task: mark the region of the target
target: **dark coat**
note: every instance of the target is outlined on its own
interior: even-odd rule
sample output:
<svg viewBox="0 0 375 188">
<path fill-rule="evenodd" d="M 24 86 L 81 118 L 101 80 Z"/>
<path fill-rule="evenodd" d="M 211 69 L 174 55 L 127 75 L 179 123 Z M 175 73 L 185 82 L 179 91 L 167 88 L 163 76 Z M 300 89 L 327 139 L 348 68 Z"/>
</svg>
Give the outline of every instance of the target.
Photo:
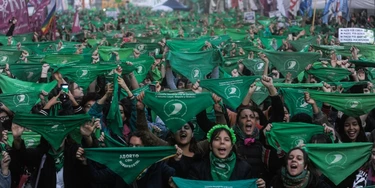
<svg viewBox="0 0 375 188">
<path fill-rule="evenodd" d="M 330 186 L 324 181 L 320 178 L 310 173 L 310 176 L 308 184 L 306 187 L 307 188 L 330 188 Z M 282 181 L 281 174 L 280 172 L 279 174 L 274 177 L 271 182 L 267 184 L 267 187 L 270 188 L 270 187 L 275 188 L 285 188 Z"/>
</svg>

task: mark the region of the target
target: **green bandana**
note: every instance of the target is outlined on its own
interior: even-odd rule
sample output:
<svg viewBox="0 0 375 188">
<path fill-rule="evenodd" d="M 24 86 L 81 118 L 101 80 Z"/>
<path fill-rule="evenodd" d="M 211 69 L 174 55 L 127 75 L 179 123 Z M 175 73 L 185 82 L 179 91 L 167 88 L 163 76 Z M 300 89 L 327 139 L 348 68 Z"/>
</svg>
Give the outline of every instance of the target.
<svg viewBox="0 0 375 188">
<path fill-rule="evenodd" d="M 273 36 L 271 37 L 260 37 L 260 39 L 262 43 L 265 47 L 266 50 L 275 51 L 277 51 L 279 47 L 280 48 L 283 44 L 283 39 L 285 39 L 285 37 L 283 36 Z"/>
<path fill-rule="evenodd" d="M 367 162 L 370 156 L 373 143 L 335 143 L 333 144 L 306 144 L 306 151 L 308 152 L 309 158 L 322 173 L 334 183 L 337 185 Z"/>
<path fill-rule="evenodd" d="M 317 37 L 308 37 L 300 39 L 293 41 L 289 41 L 289 42 L 297 51 L 302 52 L 307 52 L 308 49 L 311 44 L 317 44 Z"/>
<path fill-rule="evenodd" d="M 255 91 L 251 97 L 251 100 L 257 104 L 258 105 L 262 104 L 264 101 L 264 100 L 268 98 L 269 94 L 268 89 L 266 87 L 262 86 L 257 86 Z"/>
<path fill-rule="evenodd" d="M 233 181 L 208 181 L 192 180 L 184 179 L 176 177 L 172 177 L 174 183 L 180 188 L 188 188 L 186 187 L 193 188 L 241 188 L 257 188 L 256 179 L 243 180 Z"/>
<path fill-rule="evenodd" d="M 6 63 L 11 64 L 13 64 L 18 61 L 20 56 L 22 53 L 21 51 L 13 50 L 6 50 L 2 49 L 1 51 L 0 49 L 0 65 L 5 65 Z"/>
<path fill-rule="evenodd" d="M 144 56 L 146 57 L 142 57 L 135 59 L 129 59 L 129 60 L 133 65 L 136 70 L 134 71 L 134 75 L 139 83 L 143 82 L 143 81 L 147 76 L 148 73 L 151 68 L 152 64 L 154 63 L 154 59 L 148 56 Z"/>
<path fill-rule="evenodd" d="M 282 167 L 281 172 L 282 181 L 285 188 L 306 188 L 306 187 L 309 182 L 310 172 L 306 170 L 305 170 L 299 175 L 295 177 L 289 175 L 285 167 Z"/>
<path fill-rule="evenodd" d="M 34 83 L 38 81 L 41 75 L 42 69 L 42 65 L 39 63 L 20 63 L 18 64 L 10 64 L 10 69 L 12 74 L 18 79 L 23 81 L 34 82 Z"/>
<path fill-rule="evenodd" d="M 19 125 L 36 132 L 42 135 L 51 145 L 53 149 L 58 150 L 65 137 L 78 126 L 82 126 L 85 123 L 91 120 L 87 114 L 78 115 L 64 116 L 58 116 L 54 117 L 50 116 L 46 116 L 30 114 L 18 114 L 14 117 L 13 122 L 19 124 Z"/>
<path fill-rule="evenodd" d="M 122 61 L 126 59 L 133 53 L 133 49 L 131 48 L 122 48 L 108 47 L 100 46 L 99 49 L 98 54 L 99 52 L 100 58 L 104 61 L 116 60 L 115 59 L 115 55 L 111 52 L 118 52 L 121 61 Z"/>
<path fill-rule="evenodd" d="M 13 39 L 17 41 L 18 42 L 32 42 L 33 37 L 34 33 L 27 33 L 25 34 L 18 34 L 13 36 Z"/>
<path fill-rule="evenodd" d="M 51 83 L 41 84 L 35 83 L 22 81 L 10 78 L 9 77 L 4 75 L 0 75 L 0 89 L 1 87 L 3 93 L 10 93 L 29 92 L 33 92 L 38 94 L 43 90 L 47 92 L 49 92 L 57 85 L 57 81 L 49 82 Z"/>
<path fill-rule="evenodd" d="M 274 86 L 278 88 L 318 88 L 323 87 L 323 83 L 274 83 Z M 262 84 L 260 83 L 258 84 L 257 85 L 257 86 L 261 86 Z"/>
<path fill-rule="evenodd" d="M 109 135 L 106 133 L 104 133 L 104 138 L 105 136 L 104 142 L 107 148 L 108 147 L 126 147 L 126 145 L 121 143 L 114 139 Z"/>
<path fill-rule="evenodd" d="M 171 131 L 175 132 L 181 128 L 185 123 L 189 121 L 194 117 L 200 112 L 204 110 L 208 107 L 214 104 L 211 94 L 207 92 L 195 94 L 196 93 L 157 93 L 146 91 L 145 96 L 143 102 L 153 110 L 163 121 L 166 125 Z"/>
<path fill-rule="evenodd" d="M 29 131 L 24 131 L 21 137 L 24 141 L 26 148 L 36 148 L 40 143 L 40 141 L 41 135 L 35 132 Z M 10 146 L 12 146 L 14 138 L 12 132 L 8 132 L 8 139 L 7 141 Z"/>
<path fill-rule="evenodd" d="M 145 86 L 139 88 L 131 91 L 134 96 L 138 96 L 141 92 L 145 91 L 149 91 L 150 87 L 149 85 L 145 85 Z M 128 97 L 128 95 L 124 89 L 121 89 L 120 98 L 121 99 L 126 98 L 124 97 Z"/>
<path fill-rule="evenodd" d="M 168 58 L 173 69 L 187 78 L 194 84 L 197 80 L 201 80 L 205 79 L 206 75 L 212 71 L 215 66 L 213 63 L 213 51 L 196 52 L 192 53 L 182 53 L 170 51 Z"/>
<path fill-rule="evenodd" d="M 242 76 L 244 77 L 239 77 L 220 79 L 212 79 L 204 80 L 200 81 L 200 86 L 209 90 L 218 95 L 223 99 L 225 105 L 226 103 L 230 108 L 235 109 L 242 103 L 243 98 L 247 95 L 249 87 L 258 77 Z"/>
<path fill-rule="evenodd" d="M 298 145 L 309 143 L 312 136 L 318 134 L 324 134 L 324 127 L 319 125 L 314 124 L 300 123 L 291 122 L 287 123 L 272 123 L 272 129 L 266 133 L 267 142 L 276 149 L 278 149 L 280 144 L 281 149 L 286 152 L 289 152 L 290 149 L 292 149 Z"/>
<path fill-rule="evenodd" d="M 226 29 L 225 32 L 226 30 L 226 34 L 230 36 L 232 40 L 244 40 L 247 36 L 248 34 L 246 30 L 234 29 Z"/>
<path fill-rule="evenodd" d="M 8 108 L 14 112 L 19 113 L 30 113 L 31 110 L 35 104 L 37 104 L 40 99 L 38 93 L 34 92 L 18 92 L 13 94 L 9 93 L 5 94 L 0 94 L 0 101 L 5 104 Z"/>
<path fill-rule="evenodd" d="M 50 55 L 46 55 L 43 59 L 42 61 L 51 65 L 52 66 L 57 66 L 62 64 L 66 64 L 77 63 L 85 59 L 83 55 L 73 54 L 66 55 L 62 54 L 52 54 Z"/>
<path fill-rule="evenodd" d="M 112 100 L 108 114 L 106 119 L 107 119 L 108 122 L 107 123 L 110 130 L 114 133 L 118 135 L 122 136 L 123 120 L 122 122 L 121 114 L 119 108 L 119 102 L 118 104 L 119 99 L 119 95 L 115 92 L 112 97 Z M 114 76 L 114 91 L 118 91 L 119 86 L 117 80 L 118 76 L 116 73 Z"/>
<path fill-rule="evenodd" d="M 122 46 L 125 48 L 129 48 L 136 49 L 140 52 L 141 56 L 142 54 L 149 55 L 151 53 L 155 53 L 155 55 L 156 55 L 160 54 L 161 48 L 160 50 L 160 45 L 157 43 L 126 43 Z"/>
<path fill-rule="evenodd" d="M 333 93 L 329 93 L 314 91 L 309 91 L 310 95 L 314 100 L 328 103 L 338 110 L 349 116 L 352 116 L 357 117 L 361 115 L 365 114 L 369 112 L 374 108 L 375 104 L 375 94 L 349 94 Z"/>
<path fill-rule="evenodd" d="M 259 59 L 246 59 L 241 63 L 243 63 L 245 67 L 252 71 L 255 75 L 263 75 L 264 70 L 265 68 L 265 64 L 263 60 Z"/>
<path fill-rule="evenodd" d="M 210 154 L 211 172 L 212 177 L 214 181 L 229 181 L 230 178 L 233 172 L 236 162 L 236 154 L 232 152 L 228 158 L 222 159 L 216 157 L 211 150 Z"/>
<path fill-rule="evenodd" d="M 56 172 L 59 172 L 63 166 L 64 164 L 64 152 L 63 148 L 61 148 L 55 153 L 51 148 L 48 152 L 48 154 L 50 154 L 54 160 L 55 162 Z"/>
<path fill-rule="evenodd" d="M 202 51 L 203 46 L 205 46 L 205 41 L 199 41 L 193 40 L 195 41 L 179 40 L 168 40 L 167 43 L 166 43 L 170 50 L 174 52 L 197 52 Z"/>
<path fill-rule="evenodd" d="M 285 104 L 288 107 L 290 115 L 293 116 L 296 114 L 301 113 L 305 113 L 311 116 L 313 115 L 312 106 L 306 102 L 305 103 L 304 94 L 304 90 L 298 89 L 283 88 L 279 90 L 281 91 L 280 92 L 284 98 Z M 322 104 L 321 103 L 317 103 L 317 104 L 320 108 Z M 311 98 L 315 99 L 314 97 Z"/>
<path fill-rule="evenodd" d="M 311 68 L 310 70 L 306 71 L 309 74 L 313 75 L 321 81 L 328 82 L 337 82 L 342 80 L 348 77 L 351 73 L 349 70 L 341 68 L 322 67 L 318 68 Z"/>
<path fill-rule="evenodd" d="M 104 75 L 109 72 L 118 67 L 117 66 L 116 64 L 99 64 L 83 63 L 82 61 L 82 63 L 66 66 L 61 67 L 56 70 L 53 71 L 57 71 L 61 73 L 64 77 L 67 77 L 77 83 L 77 85 L 81 87 L 85 90 L 86 90 L 91 83 L 100 75 Z"/>
<path fill-rule="evenodd" d="M 223 57 L 223 63 L 221 64 L 221 68 L 225 70 L 226 73 L 230 75 L 232 70 L 237 69 L 238 69 L 238 64 L 240 61 L 244 62 L 247 58 L 247 56 L 233 56 L 229 57 Z"/>
<path fill-rule="evenodd" d="M 199 40 L 207 41 L 211 43 L 211 44 L 215 46 L 219 46 L 223 41 L 224 43 L 230 40 L 230 37 L 227 35 L 219 35 L 219 36 L 203 37 L 202 36 Z"/>
<path fill-rule="evenodd" d="M 331 51 L 335 51 L 336 55 L 341 55 L 347 57 L 351 57 L 350 47 L 348 46 L 339 46 L 321 45 L 312 45 L 315 50 L 321 50 L 323 52 L 324 56 L 324 57 L 329 58 L 330 56 Z"/>
<path fill-rule="evenodd" d="M 320 55 L 319 53 L 315 53 L 295 52 L 275 52 L 268 51 L 264 52 L 268 58 L 270 62 L 274 66 L 279 70 L 284 77 L 286 76 L 288 72 L 292 74 L 292 78 L 294 78 L 305 69 L 308 64 L 311 64 L 315 62 L 319 59 Z"/>
<path fill-rule="evenodd" d="M 106 166 L 114 172 L 123 178 L 123 179 L 127 184 L 131 184 L 144 170 L 156 162 L 161 161 L 167 158 L 173 156 L 176 152 L 176 148 L 167 146 L 162 147 L 161 146 L 157 147 L 135 147 L 113 148 L 85 148 L 85 156 L 90 159 Z"/>
<path fill-rule="evenodd" d="M 55 42 L 38 42 L 22 43 L 25 47 L 31 50 L 32 51 L 29 51 L 30 54 L 41 55 L 45 55 L 50 53 L 54 53 L 57 52 L 57 46 L 58 42 L 57 41 Z"/>
</svg>

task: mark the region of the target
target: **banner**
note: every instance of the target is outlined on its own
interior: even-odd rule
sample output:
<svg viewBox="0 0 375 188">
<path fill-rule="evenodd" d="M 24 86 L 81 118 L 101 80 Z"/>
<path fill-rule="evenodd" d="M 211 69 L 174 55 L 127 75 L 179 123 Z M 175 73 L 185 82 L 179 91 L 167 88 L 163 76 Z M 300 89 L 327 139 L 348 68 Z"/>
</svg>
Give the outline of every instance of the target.
<svg viewBox="0 0 375 188">
<path fill-rule="evenodd" d="M 368 43 L 373 44 L 374 42 L 374 31 L 372 30 L 363 29 L 359 28 L 339 28 L 339 41 L 342 43 Z"/>
<path fill-rule="evenodd" d="M 6 33 L 9 29 L 10 25 L 9 23 L 13 18 L 17 19 L 16 27 L 15 27 L 13 35 L 14 34 L 21 34 L 29 32 L 28 8 L 25 0 L 3 0 L 1 1 L 0 10 L 0 32 L 2 33 Z"/>
<path fill-rule="evenodd" d="M 249 12 L 244 12 L 244 22 L 251 23 L 255 23 L 256 21 L 256 19 L 255 12 L 253 11 Z"/>
</svg>

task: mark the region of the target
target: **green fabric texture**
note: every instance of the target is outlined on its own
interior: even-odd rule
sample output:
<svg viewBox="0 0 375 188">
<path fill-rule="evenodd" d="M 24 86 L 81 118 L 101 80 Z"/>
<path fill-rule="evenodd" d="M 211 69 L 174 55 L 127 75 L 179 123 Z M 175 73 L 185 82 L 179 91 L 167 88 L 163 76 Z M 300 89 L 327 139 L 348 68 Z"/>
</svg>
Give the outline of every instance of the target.
<svg viewBox="0 0 375 188">
<path fill-rule="evenodd" d="M 26 47 L 26 48 L 30 50 L 29 53 L 30 54 L 39 55 L 45 55 L 49 53 L 56 53 L 57 51 L 57 46 L 58 42 L 56 41 L 52 42 L 38 42 L 22 43 L 22 45 Z"/>
<path fill-rule="evenodd" d="M 151 52 L 155 53 L 156 55 L 160 54 L 161 50 L 160 48 L 161 46 L 157 43 L 126 43 L 121 47 L 128 48 L 136 49 L 142 54 L 147 54 L 147 55 Z"/>
<path fill-rule="evenodd" d="M 56 65 L 66 64 L 73 63 L 77 63 L 84 59 L 84 56 L 76 54 L 52 54 L 50 55 L 46 55 L 43 59 L 42 61 L 51 65 L 51 66 Z"/>
<path fill-rule="evenodd" d="M 341 68 L 323 67 L 319 67 L 321 68 L 312 68 L 305 72 L 312 75 L 319 79 L 320 81 L 329 82 L 337 82 L 342 80 L 348 77 L 351 73 L 349 70 Z"/>
<path fill-rule="evenodd" d="M 324 134 L 324 127 L 320 125 L 303 123 L 297 122 L 289 122 L 287 123 L 272 123 L 272 127 L 270 131 L 266 132 L 266 136 L 268 144 L 269 144 L 277 150 L 279 147 L 287 153 L 291 149 L 299 145 L 309 143 L 312 136 L 316 134 Z"/>
<path fill-rule="evenodd" d="M 229 57 L 223 57 L 223 62 L 221 66 L 222 69 L 225 70 L 226 73 L 230 75 L 232 70 L 237 69 L 238 69 L 238 63 L 240 62 L 244 62 L 247 58 L 247 56 L 233 56 Z"/>
<path fill-rule="evenodd" d="M 236 163 L 236 158 L 237 160 L 236 154 L 232 152 L 228 157 L 224 159 L 218 158 L 212 153 L 214 152 L 210 152 L 211 173 L 211 175 L 214 181 L 228 181 L 230 178 L 232 174 Z"/>
<path fill-rule="evenodd" d="M 306 144 L 305 147 L 310 159 L 320 171 L 336 185 L 337 185 L 358 169 L 367 162 L 370 156 L 373 143 L 335 143 L 333 144 Z"/>
<path fill-rule="evenodd" d="M 248 34 L 249 33 L 245 30 L 237 29 L 231 29 L 229 28 L 225 30 L 226 34 L 230 36 L 232 40 L 244 40 Z"/>
<path fill-rule="evenodd" d="M 121 114 L 119 108 L 119 94 L 115 91 L 119 91 L 119 85 L 117 80 L 118 76 L 117 74 L 114 75 L 113 84 L 114 94 L 113 94 L 111 103 L 109 111 L 106 120 L 107 118 L 107 125 L 110 130 L 117 135 L 122 136 L 123 120 L 122 122 Z"/>
<path fill-rule="evenodd" d="M 125 147 L 127 146 L 123 144 L 114 139 L 109 135 L 106 133 L 103 134 L 105 135 L 104 138 L 105 136 L 104 142 L 107 148 L 108 147 Z"/>
<path fill-rule="evenodd" d="M 320 55 L 319 53 L 315 53 L 295 52 L 276 52 L 267 51 L 263 52 L 265 53 L 269 60 L 272 65 L 276 67 L 276 69 L 280 71 L 281 74 L 285 77 L 289 71 L 292 75 L 292 78 L 296 78 L 298 74 L 302 72 L 306 67 L 309 64 L 311 64 L 315 62 L 319 59 Z"/>
<path fill-rule="evenodd" d="M 220 96 L 223 100 L 224 104 L 228 105 L 230 108 L 235 109 L 242 103 L 243 98 L 247 95 L 250 85 L 259 77 L 253 76 L 244 76 L 242 77 L 238 77 L 219 79 L 209 79 L 200 81 L 200 86 L 207 89 Z"/>
<path fill-rule="evenodd" d="M 220 35 L 216 36 L 209 36 L 211 37 L 206 36 L 200 37 L 199 40 L 207 41 L 211 43 L 211 44 L 215 46 L 219 46 L 220 44 L 224 42 L 225 43 L 229 41 L 230 39 L 231 38 L 227 35 Z"/>
<path fill-rule="evenodd" d="M 31 114 L 16 114 L 13 120 L 14 123 L 38 133 L 41 135 L 49 142 L 53 149 L 58 150 L 64 139 L 67 135 L 77 127 L 84 125 L 86 122 L 91 121 L 91 117 L 86 114 L 75 115 L 61 116 L 47 116 Z"/>
<path fill-rule="evenodd" d="M 9 69 L 10 69 L 12 74 L 18 79 L 24 81 L 33 82 L 37 82 L 39 79 L 41 75 L 42 69 L 42 64 L 40 63 L 20 63 L 18 64 L 11 64 L 9 65 Z"/>
<path fill-rule="evenodd" d="M 173 52 L 173 51 L 169 53 L 168 59 L 173 69 L 187 78 L 194 84 L 197 80 L 201 80 L 205 79 L 206 75 L 212 71 L 215 65 L 213 63 L 213 52 L 215 51 L 209 51 L 197 52 L 187 53 Z"/>
<path fill-rule="evenodd" d="M 115 64 L 92 64 L 89 62 L 85 63 L 81 62 L 82 63 L 78 63 L 71 65 L 63 66 L 58 68 L 53 71 L 58 72 L 56 71 L 60 72 L 63 77 L 66 77 L 75 82 L 81 87 L 85 90 L 86 90 L 91 83 L 100 75 L 104 75 L 109 72 L 116 68 L 118 66 Z"/>
<path fill-rule="evenodd" d="M 40 141 L 41 135 L 35 132 L 29 131 L 24 131 L 21 137 L 24 141 L 26 149 L 27 148 L 36 148 L 40 143 Z M 11 146 L 12 146 L 14 138 L 12 132 L 8 132 L 7 134 L 8 138 L 7 143 Z"/>
<path fill-rule="evenodd" d="M 274 86 L 278 88 L 280 87 L 281 88 L 318 88 L 323 87 L 323 83 L 281 83 L 283 82 L 279 83 L 278 82 L 274 83 Z M 257 83 L 257 86 L 261 86 L 262 85 L 259 81 L 259 83 Z"/>
<path fill-rule="evenodd" d="M 11 110 L 14 112 L 19 113 L 30 113 L 31 110 L 34 105 L 38 103 L 40 99 L 39 97 L 39 93 L 33 92 L 16 92 L 18 93 L 14 93 L 0 94 L 0 101 Z"/>
<path fill-rule="evenodd" d="M 100 46 L 98 51 L 100 58 L 104 61 L 108 61 L 115 60 L 115 56 L 113 53 L 113 52 L 117 52 L 119 55 L 120 60 L 122 61 L 128 58 L 133 52 L 133 48 L 122 48 L 110 47 Z"/>
<path fill-rule="evenodd" d="M 349 94 L 333 93 L 329 93 L 314 91 L 309 91 L 310 95 L 314 100 L 323 102 L 327 103 L 331 105 L 338 110 L 349 116 L 352 116 L 357 117 L 361 115 L 365 114 L 369 112 L 374 108 L 375 104 L 375 94 Z"/>
<path fill-rule="evenodd" d="M 129 63 L 130 61 L 136 69 L 137 70 L 133 71 L 134 75 L 138 82 L 139 83 L 143 82 L 143 81 L 147 76 L 150 70 L 153 63 L 154 63 L 154 59 L 152 57 L 146 56 L 145 57 L 141 57 L 136 59 L 129 59 Z"/>
<path fill-rule="evenodd" d="M 197 52 L 202 51 L 202 49 L 205 45 L 205 41 L 199 41 L 193 40 L 195 41 L 176 40 L 168 40 L 167 43 L 166 43 L 169 49 L 174 52 Z"/>
<path fill-rule="evenodd" d="M 4 75 L 1 75 L 0 73 L 0 87 L 3 93 L 9 93 L 28 92 L 35 92 L 38 94 L 43 90 L 47 92 L 49 92 L 57 85 L 57 81 L 53 81 L 49 83 L 44 84 L 28 82 L 10 78 Z"/>
<path fill-rule="evenodd" d="M 7 50 L 3 49 L 1 50 L 0 51 L 0 65 L 5 65 L 6 63 L 11 64 L 15 63 L 19 60 L 20 56 L 22 53 L 21 51 L 11 50 Z"/>
<path fill-rule="evenodd" d="M 257 86 L 256 90 L 255 91 L 251 97 L 251 100 L 258 105 L 262 104 L 264 101 L 264 100 L 268 98 L 269 94 L 268 89 L 266 87 L 262 86 Z"/>
<path fill-rule="evenodd" d="M 170 157 L 176 153 L 176 149 L 174 147 L 166 146 L 159 146 L 155 147 L 139 147 L 107 148 L 85 148 L 85 156 L 90 159 L 106 166 L 121 177 L 128 184 L 132 184 L 142 172 L 156 162 L 161 161 L 165 159 Z"/>
<path fill-rule="evenodd" d="M 304 91 L 306 90 L 296 89 L 287 88 L 283 88 L 279 90 L 284 99 L 286 107 L 287 106 L 288 107 L 290 115 L 293 116 L 299 113 L 305 113 L 311 116 L 313 115 L 313 113 L 311 105 L 305 102 L 304 95 Z M 321 107 L 322 105 L 323 104 L 318 101 L 317 102 L 318 107 Z M 316 98 L 312 97 L 313 98 L 315 99 Z"/>
<path fill-rule="evenodd" d="M 262 43 L 265 47 L 266 51 L 267 50 L 275 51 L 283 45 L 283 39 L 285 39 L 285 37 L 281 36 L 273 36 L 271 37 L 260 37 L 260 39 Z"/>
<path fill-rule="evenodd" d="M 195 94 L 196 93 L 157 93 L 146 91 L 145 96 L 143 102 L 149 107 L 162 119 L 165 124 L 171 131 L 175 132 L 181 128 L 185 123 L 189 121 L 194 117 L 200 112 L 204 110 L 208 107 L 214 104 L 211 94 L 207 92 Z"/>
<path fill-rule="evenodd" d="M 307 52 L 306 49 L 308 50 L 309 46 L 313 44 L 317 44 L 317 37 L 307 37 L 305 38 L 301 38 L 297 40 L 291 41 L 288 42 L 298 51 L 301 52 Z"/>
<path fill-rule="evenodd" d="M 149 89 L 150 86 L 149 85 L 145 85 L 145 86 L 139 88 L 131 91 L 134 96 L 138 96 L 141 92 L 145 91 L 149 91 L 150 87 Z M 124 89 L 121 89 L 120 95 L 120 99 L 122 99 L 126 97 L 128 97 L 128 95 Z"/>
<path fill-rule="evenodd" d="M 263 60 L 259 59 L 246 59 L 241 63 L 243 63 L 245 67 L 251 71 L 256 75 L 263 75 L 265 67 L 265 62 Z"/>
<path fill-rule="evenodd" d="M 172 177 L 173 182 L 177 185 L 178 188 L 225 188 L 229 187 L 232 188 L 257 188 L 256 181 L 256 179 L 243 180 L 231 181 L 210 181 L 192 180 L 184 179 L 176 177 Z"/>
<path fill-rule="evenodd" d="M 375 62 L 370 60 L 349 60 L 349 62 L 355 64 L 356 67 L 375 67 Z"/>
</svg>

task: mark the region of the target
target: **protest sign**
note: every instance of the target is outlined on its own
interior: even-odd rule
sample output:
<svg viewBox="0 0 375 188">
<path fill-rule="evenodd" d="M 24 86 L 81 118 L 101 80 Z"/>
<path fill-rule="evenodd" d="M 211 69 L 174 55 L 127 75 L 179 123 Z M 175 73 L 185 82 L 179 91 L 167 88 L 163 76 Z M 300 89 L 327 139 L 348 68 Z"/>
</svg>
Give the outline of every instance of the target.
<svg viewBox="0 0 375 188">
<path fill-rule="evenodd" d="M 255 13 L 256 12 L 252 11 L 250 12 L 245 12 L 244 15 L 244 22 L 251 23 L 255 23 L 255 18 L 256 20 Z"/>
<path fill-rule="evenodd" d="M 374 42 L 374 31 L 365 29 L 357 28 L 340 28 L 339 31 L 339 41 L 342 43 L 368 43 L 373 44 Z"/>
</svg>

